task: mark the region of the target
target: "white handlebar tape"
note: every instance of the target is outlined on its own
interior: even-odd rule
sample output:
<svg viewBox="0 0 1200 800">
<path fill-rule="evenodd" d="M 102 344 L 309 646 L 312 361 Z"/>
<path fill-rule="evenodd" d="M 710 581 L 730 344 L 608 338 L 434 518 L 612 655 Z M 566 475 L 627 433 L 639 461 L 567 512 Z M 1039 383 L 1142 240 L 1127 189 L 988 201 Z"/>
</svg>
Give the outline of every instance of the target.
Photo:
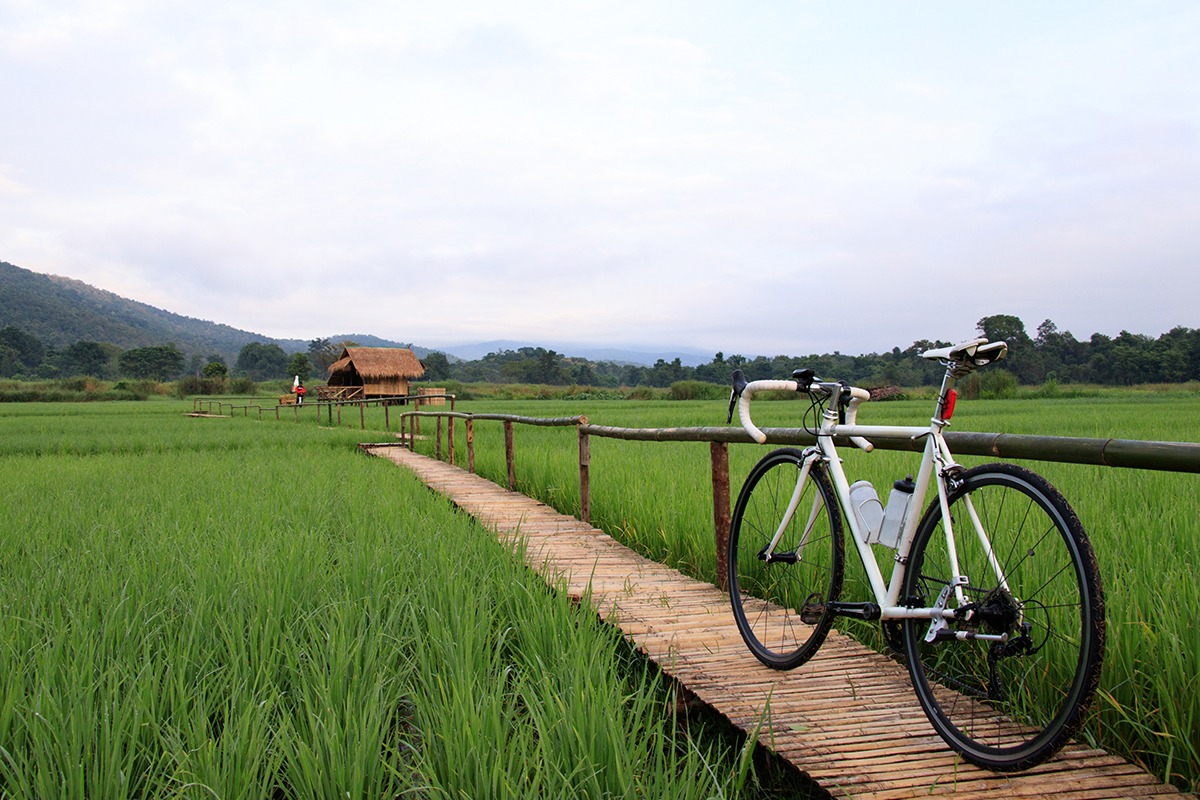
<svg viewBox="0 0 1200 800">
<path fill-rule="evenodd" d="M 749 407 L 751 396 L 758 391 L 786 391 L 795 392 L 799 389 L 796 381 L 782 380 L 760 380 L 748 383 L 742 392 L 738 405 L 739 417 L 743 427 L 758 444 L 765 443 L 767 435 L 751 422 Z"/>
</svg>

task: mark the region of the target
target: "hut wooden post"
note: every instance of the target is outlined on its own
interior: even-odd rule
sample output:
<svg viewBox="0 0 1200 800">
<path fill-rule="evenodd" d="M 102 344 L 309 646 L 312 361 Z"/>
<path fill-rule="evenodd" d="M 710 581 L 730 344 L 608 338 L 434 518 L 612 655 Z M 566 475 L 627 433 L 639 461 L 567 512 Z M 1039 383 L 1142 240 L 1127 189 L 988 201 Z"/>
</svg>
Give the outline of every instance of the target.
<svg viewBox="0 0 1200 800">
<path fill-rule="evenodd" d="M 360 414 L 360 429 L 365 431 L 365 412 L 366 402 L 359 402 Z"/>
<path fill-rule="evenodd" d="M 710 442 L 712 471 L 713 507 L 717 562 L 717 586 L 723 590 L 728 588 L 727 574 L 728 570 L 727 550 L 730 532 L 730 490 L 728 460 L 728 445 L 724 442 Z"/>
<path fill-rule="evenodd" d="M 443 459 L 442 431 L 443 427 L 442 421 L 442 417 L 437 415 L 436 448 L 436 456 L 439 461 Z"/>
<path fill-rule="evenodd" d="M 473 475 L 475 471 L 474 433 L 473 424 L 473 419 L 469 417 L 466 420 L 467 460 L 468 458 L 468 471 Z"/>
<path fill-rule="evenodd" d="M 390 431 L 390 401 L 383 401 L 383 407 L 385 414 L 385 430 Z"/>
<path fill-rule="evenodd" d="M 579 442 L 579 469 L 580 491 L 580 520 L 586 524 L 590 524 L 590 481 L 589 477 L 590 461 L 590 442 L 589 437 L 582 427 L 587 424 L 587 416 L 581 416 L 577 427 Z"/>
<path fill-rule="evenodd" d="M 514 454 L 513 431 L 513 424 L 511 420 L 504 420 L 503 424 L 504 426 L 505 448 L 508 483 L 508 488 L 515 491 L 516 483 Z"/>
</svg>

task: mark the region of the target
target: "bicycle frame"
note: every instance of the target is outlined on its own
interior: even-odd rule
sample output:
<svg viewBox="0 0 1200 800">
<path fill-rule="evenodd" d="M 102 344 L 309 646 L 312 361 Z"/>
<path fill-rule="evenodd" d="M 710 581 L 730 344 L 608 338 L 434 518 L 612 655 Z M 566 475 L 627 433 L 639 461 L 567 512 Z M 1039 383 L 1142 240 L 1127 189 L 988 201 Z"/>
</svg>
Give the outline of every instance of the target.
<svg viewBox="0 0 1200 800">
<path fill-rule="evenodd" d="M 967 603 L 963 590 L 968 581 L 960 568 L 948 500 L 948 477 L 958 467 L 942 435 L 942 429 L 948 424 L 945 411 L 955 377 L 953 368 L 948 370 L 938 398 L 937 410 L 928 427 L 910 427 L 859 425 L 855 422 L 857 406 L 870 397 L 865 391 L 854 389 L 846 414 L 847 422 L 840 423 L 836 399 L 842 390 L 842 385 L 830 383 L 812 384 L 835 398 L 824 411 L 815 446 L 808 448 L 789 506 L 765 554 L 768 562 L 784 530 L 791 522 L 814 462 L 821 460 L 826 466 L 838 497 L 838 501 L 870 583 L 878 608 L 878 618 L 883 620 L 930 619 L 932 623 L 927 639 L 931 641 L 947 620 L 962 615 L 962 611 L 947 607 L 950 591 L 943 591 L 933 606 L 918 608 L 901 605 L 900 596 L 912 545 L 931 484 L 935 487 L 941 508 L 948 552 L 953 568 L 952 587 L 959 609 Z M 905 513 L 890 579 L 886 580 L 850 501 L 850 487 L 834 439 L 839 436 L 847 437 L 863 450 L 871 451 L 870 438 L 926 439 L 912 498 Z M 995 556 L 988 537 L 968 496 L 964 501 L 969 517 L 999 583 L 1007 589 L 1007 580 Z M 1006 642 L 1009 634 L 960 633 L 956 636 Z M 765 389 L 799 388 L 795 381 L 760 382 Z M 808 525 L 798 550 L 806 545 Z"/>
<path fill-rule="evenodd" d="M 743 427 L 759 445 L 772 438 L 750 420 L 750 397 L 763 390 L 807 394 L 819 419 L 805 418 L 805 429 L 816 441 L 804 450 L 781 448 L 761 457 L 743 483 L 731 521 L 726 566 L 733 616 L 743 640 L 762 665 L 790 670 L 809 661 L 826 640 L 837 617 L 882 623 L 883 645 L 903 655 L 920 705 L 939 736 L 967 760 L 984 768 L 1003 771 L 1026 769 L 1049 758 L 1078 731 L 1099 684 L 1105 637 L 1103 590 L 1093 548 L 1074 510 L 1048 480 L 1017 464 L 993 463 L 966 469 L 956 463 L 943 435 L 955 408 L 954 382 L 1007 354 L 1007 344 L 978 339 L 920 353 L 946 367 L 933 417 L 920 428 L 857 424 L 857 410 L 871 393 L 843 382 L 816 380 L 812 369 L 796 369 L 791 380 L 747 380 L 735 370 L 728 417 L 737 406 Z M 921 453 L 915 480 L 897 481 L 884 507 L 870 484 L 851 484 L 838 448 L 849 443 L 869 453 L 880 438 L 904 442 Z M 871 589 L 852 601 L 843 601 L 845 536 L 852 538 Z M 880 547 L 892 548 L 891 576 Z"/>
</svg>

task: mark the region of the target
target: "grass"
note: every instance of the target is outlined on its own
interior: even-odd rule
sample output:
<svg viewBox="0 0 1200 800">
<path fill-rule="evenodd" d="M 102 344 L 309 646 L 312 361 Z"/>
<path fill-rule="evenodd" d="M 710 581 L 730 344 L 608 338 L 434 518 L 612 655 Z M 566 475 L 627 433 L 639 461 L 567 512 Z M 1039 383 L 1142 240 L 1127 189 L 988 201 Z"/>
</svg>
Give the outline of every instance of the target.
<svg viewBox="0 0 1200 800">
<path fill-rule="evenodd" d="M 781 797 L 748 769 L 750 748 L 722 736 L 696 736 L 673 715 L 671 687 L 611 629 L 549 589 L 486 531 L 431 496 L 417 480 L 383 462 L 356 454 L 360 432 L 280 421 L 185 419 L 177 401 L 142 404 L 14 405 L 0 410 L 0 467 L 5 477 L 0 516 L 0 798 L 534 797 Z"/>
<path fill-rule="evenodd" d="M 1107 598 L 1108 648 L 1099 698 L 1082 737 L 1145 766 L 1152 773 L 1193 793 L 1200 791 L 1200 626 L 1200 598 L 1194 566 L 1200 562 L 1200 504 L 1193 475 L 1026 461 L 1058 487 L 1077 510 L 1097 551 Z M 649 556 L 711 582 L 716 580 L 708 448 L 706 444 L 625 442 L 591 438 L 592 522 Z M 1039 399 L 960 401 L 952 429 L 1071 436 L 1200 442 L 1200 395 L 1190 386 Z M 553 417 L 586 414 L 593 423 L 612 426 L 671 427 L 723 424 L 724 403 L 654 401 L 597 403 L 545 401 L 533 403 L 459 402 L 459 410 Z M 577 455 L 572 430 L 517 426 L 515 435 L 518 488 L 569 513 L 578 513 Z M 847 473 L 885 487 L 917 466 L 917 456 L 884 451 L 869 454 L 845 452 Z M 506 480 L 500 424 L 478 422 L 475 433 L 478 471 L 500 482 Z M 918 424 L 930 414 L 929 400 L 884 403 L 865 408 L 859 421 L 872 424 Z M 767 402 L 756 408 L 759 424 L 794 426 L 802 409 L 797 403 Z M 734 490 L 765 448 L 731 446 L 729 463 Z M 866 599 L 865 575 L 849 573 L 846 599 Z M 859 637 L 876 644 L 878 627 L 847 624 Z M 423 449 L 432 453 L 431 422 L 425 421 Z M 465 464 L 464 436 L 459 422 L 457 459 Z M 967 467 L 989 459 L 963 457 Z"/>
<path fill-rule="evenodd" d="M 496 796 L 515 786 L 587 796 L 610 784 L 672 787 L 665 793 L 737 796 L 743 760 L 736 744 L 699 744 L 664 711 L 665 686 L 601 627 L 597 645 L 572 638 L 593 623 L 560 604 L 473 526 L 441 508 L 392 468 L 352 455 L 354 442 L 385 439 L 383 411 L 345 412 L 340 428 L 317 427 L 314 412 L 219 420 L 185 419 L 192 404 L 153 399 L 147 403 L 9 404 L 0 408 L 0 466 L 5 476 L 0 541 L 0 784 L 11 796 L 69 795 L 83 785 L 91 796 L 252 796 L 263 781 L 293 796 L 324 796 L 339 786 L 440 796 Z M 1193 475 L 1036 463 L 1075 506 L 1098 551 L 1108 602 L 1109 642 L 1100 698 L 1083 736 L 1193 793 L 1200 790 L 1200 603 L 1194 572 L 1200 560 L 1200 510 Z M 710 581 L 716 578 L 707 444 L 624 442 L 592 438 L 592 520 L 651 557 Z M 1157 388 L 1042 399 L 960 401 L 952 429 L 1095 437 L 1200 441 L 1200 398 L 1194 390 Z M 459 401 L 458 409 L 555 417 L 585 414 L 596 424 L 650 428 L 724 424 L 723 401 Z M 517 487 L 572 514 L 579 509 L 574 430 L 516 426 Z M 915 455 L 846 452 L 848 473 L 884 486 L 916 467 Z M 475 425 L 478 470 L 504 483 L 503 427 L 482 420 Z M 931 411 L 925 400 L 882 403 L 863 408 L 864 423 L 920 424 Z M 596 703 L 620 696 L 630 716 L 623 724 L 634 753 L 615 756 L 617 733 L 594 716 Z M 795 425 L 801 408 L 792 402 L 760 404 L 762 425 Z M 765 447 L 731 446 L 733 492 Z M 578 677 L 582 659 L 621 679 Z M 534 733 L 528 739 L 496 738 L 516 720 Z M 772 796 L 750 770 L 740 792 Z M 420 449 L 433 453 L 436 426 L 426 419 Z M 462 422 L 456 428 L 457 463 L 466 464 Z M 577 748 L 589 761 L 553 756 L 559 748 Z M 486 769 L 464 766 L 471 753 L 483 754 Z M 679 771 L 708 778 L 674 786 Z M 468 632 L 445 609 L 464 608 Z M 519 621 L 537 601 L 550 606 Z M 352 719 L 346 704 L 371 710 Z"/>
</svg>

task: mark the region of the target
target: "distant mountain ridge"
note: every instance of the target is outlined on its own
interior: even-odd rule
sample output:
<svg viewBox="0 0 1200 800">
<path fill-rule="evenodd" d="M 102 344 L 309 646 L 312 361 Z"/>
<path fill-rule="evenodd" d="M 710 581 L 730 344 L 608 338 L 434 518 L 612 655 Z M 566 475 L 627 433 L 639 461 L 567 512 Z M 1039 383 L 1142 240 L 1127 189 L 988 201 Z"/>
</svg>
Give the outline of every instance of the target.
<svg viewBox="0 0 1200 800">
<path fill-rule="evenodd" d="M 125 349 L 174 343 L 187 357 L 219 355 L 232 365 L 243 347 L 252 342 L 278 345 L 288 353 L 307 351 L 308 342 L 303 340 L 278 339 L 215 322 L 183 316 L 123 297 L 74 279 L 37 273 L 0 260 L 0 327 L 11 325 L 32 335 L 47 345 L 62 348 L 81 340 L 113 343 Z M 329 336 L 334 341 L 352 340 L 369 346 L 401 346 L 375 336 Z"/>
<path fill-rule="evenodd" d="M 46 344 L 61 348 L 81 340 L 113 343 L 125 349 L 174 343 L 187 355 L 198 354 L 202 356 L 221 354 L 232 364 L 243 345 L 252 342 L 271 343 L 271 338 L 217 323 L 185 317 L 125 298 L 74 279 L 37 273 L 0 261 L 0 326 L 12 325 L 34 336 Z"/>
<path fill-rule="evenodd" d="M 277 344 L 288 353 L 307 352 L 308 340 L 278 339 L 219 323 L 183 316 L 126 298 L 75 279 L 34 272 L 0 260 L 0 328 L 11 325 L 58 349 L 80 341 L 108 342 L 126 349 L 174 343 L 187 357 L 220 355 L 232 366 L 242 348 L 249 343 Z M 364 333 L 323 336 L 335 342 L 352 341 L 364 346 L 410 347 L 420 359 L 437 349 L 453 360 L 476 360 L 492 352 L 542 346 L 568 356 L 649 366 L 660 358 L 668 362 L 678 357 L 687 366 L 706 362 L 712 356 L 698 351 L 676 350 L 657 352 L 638 349 L 565 344 L 538 345 L 510 340 L 500 340 L 446 347 L 428 347 L 401 343 Z"/>
</svg>

